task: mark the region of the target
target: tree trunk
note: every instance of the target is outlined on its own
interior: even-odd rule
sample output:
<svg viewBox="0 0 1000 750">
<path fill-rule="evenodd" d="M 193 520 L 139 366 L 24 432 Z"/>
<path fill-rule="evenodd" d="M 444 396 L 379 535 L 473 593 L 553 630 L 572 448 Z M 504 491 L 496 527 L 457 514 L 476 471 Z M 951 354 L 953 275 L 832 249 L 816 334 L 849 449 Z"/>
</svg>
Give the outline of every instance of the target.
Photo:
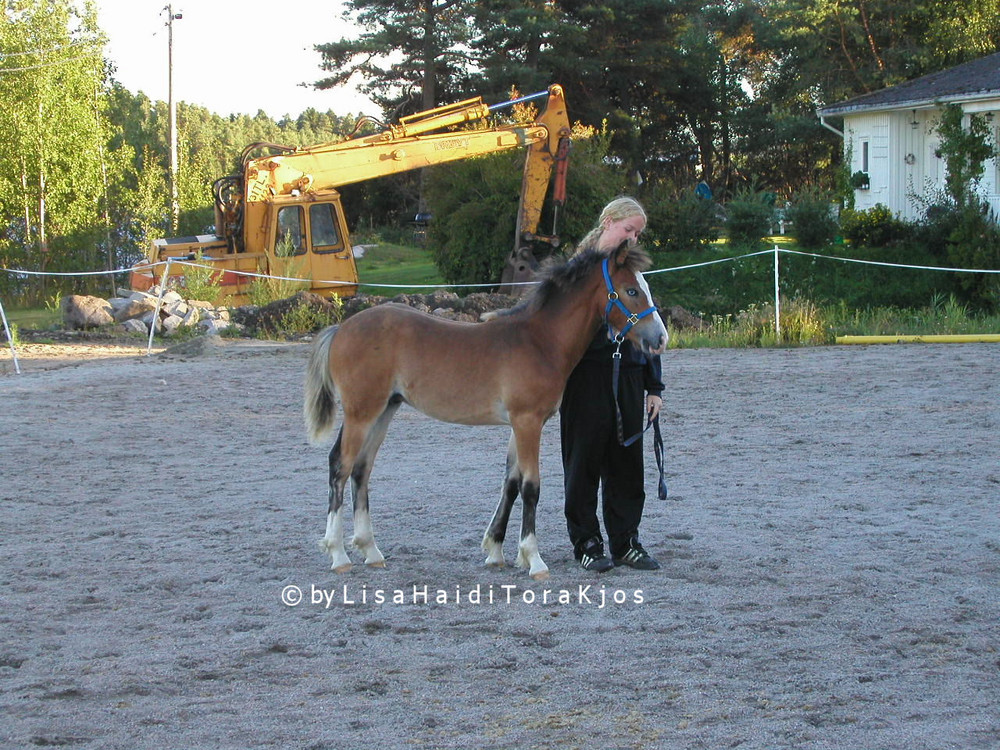
<svg viewBox="0 0 1000 750">
<path fill-rule="evenodd" d="M 423 41 L 423 71 L 422 94 L 422 109 L 426 110 L 431 109 L 436 105 L 436 88 L 435 65 L 436 60 L 435 39 L 435 12 L 433 0 L 424 0 L 422 7 L 424 36 Z"/>
</svg>

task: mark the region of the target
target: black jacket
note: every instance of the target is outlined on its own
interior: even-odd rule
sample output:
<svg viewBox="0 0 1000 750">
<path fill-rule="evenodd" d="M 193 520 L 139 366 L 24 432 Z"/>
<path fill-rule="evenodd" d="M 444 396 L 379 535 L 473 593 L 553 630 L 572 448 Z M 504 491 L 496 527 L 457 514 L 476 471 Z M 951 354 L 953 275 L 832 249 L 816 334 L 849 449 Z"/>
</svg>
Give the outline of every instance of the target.
<svg viewBox="0 0 1000 750">
<path fill-rule="evenodd" d="M 665 388 L 662 379 L 661 361 L 659 356 L 649 357 L 636 348 L 627 338 L 621 345 L 621 368 L 622 372 L 639 369 L 643 369 L 643 386 L 647 393 L 659 396 Z M 590 344 L 581 361 L 581 365 L 586 363 L 604 365 L 610 368 L 612 364 L 612 356 L 617 348 L 617 344 L 609 338 L 607 326 L 602 326 Z"/>
</svg>

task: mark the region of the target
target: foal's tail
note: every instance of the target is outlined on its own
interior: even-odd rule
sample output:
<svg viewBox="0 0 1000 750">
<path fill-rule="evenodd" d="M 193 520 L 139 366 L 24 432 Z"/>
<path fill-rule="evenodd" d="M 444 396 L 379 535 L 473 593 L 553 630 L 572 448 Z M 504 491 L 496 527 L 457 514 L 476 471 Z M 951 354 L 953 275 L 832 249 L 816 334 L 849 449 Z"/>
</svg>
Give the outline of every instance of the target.
<svg viewBox="0 0 1000 750">
<path fill-rule="evenodd" d="M 332 340 L 337 330 L 338 326 L 330 326 L 320 332 L 317 337 L 307 366 L 304 391 L 305 395 L 303 413 L 308 437 L 311 443 L 318 443 L 332 431 L 336 411 L 335 388 L 331 376 L 329 360 L 329 352 Z"/>
</svg>

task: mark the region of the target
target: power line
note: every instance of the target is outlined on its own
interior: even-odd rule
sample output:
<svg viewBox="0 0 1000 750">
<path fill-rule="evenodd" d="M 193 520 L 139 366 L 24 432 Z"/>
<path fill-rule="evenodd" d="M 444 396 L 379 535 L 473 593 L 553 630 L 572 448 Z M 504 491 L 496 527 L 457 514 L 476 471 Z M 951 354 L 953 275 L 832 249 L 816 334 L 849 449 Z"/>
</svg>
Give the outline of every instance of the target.
<svg viewBox="0 0 1000 750">
<path fill-rule="evenodd" d="M 9 57 L 15 57 L 37 55 L 42 55 L 81 45 L 96 43 L 95 40 L 80 40 L 45 50 L 41 50 L 17 52 L 0 52 L 0 60 Z"/>
<path fill-rule="evenodd" d="M 13 68 L 0 68 L 0 74 L 26 71 L 40 69 L 62 65 L 69 63 L 92 58 L 100 54 L 98 50 L 87 55 L 55 61 L 47 63 L 41 63 L 36 65 Z"/>
</svg>

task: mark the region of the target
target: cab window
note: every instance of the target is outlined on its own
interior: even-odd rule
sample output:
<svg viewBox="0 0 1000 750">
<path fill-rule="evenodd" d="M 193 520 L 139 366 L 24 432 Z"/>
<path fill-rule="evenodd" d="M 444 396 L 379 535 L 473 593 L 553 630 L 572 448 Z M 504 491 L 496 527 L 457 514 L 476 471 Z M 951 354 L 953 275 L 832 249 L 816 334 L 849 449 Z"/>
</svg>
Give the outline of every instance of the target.
<svg viewBox="0 0 1000 750">
<path fill-rule="evenodd" d="M 286 206 L 279 210 L 277 220 L 277 235 L 275 241 L 275 255 L 279 257 L 286 257 L 305 253 L 305 243 L 302 208 L 298 206 Z"/>
<path fill-rule="evenodd" d="M 334 204 L 327 203 L 310 204 L 309 215 L 313 249 L 318 252 L 330 252 L 340 249 L 341 242 L 338 235 Z"/>
</svg>

